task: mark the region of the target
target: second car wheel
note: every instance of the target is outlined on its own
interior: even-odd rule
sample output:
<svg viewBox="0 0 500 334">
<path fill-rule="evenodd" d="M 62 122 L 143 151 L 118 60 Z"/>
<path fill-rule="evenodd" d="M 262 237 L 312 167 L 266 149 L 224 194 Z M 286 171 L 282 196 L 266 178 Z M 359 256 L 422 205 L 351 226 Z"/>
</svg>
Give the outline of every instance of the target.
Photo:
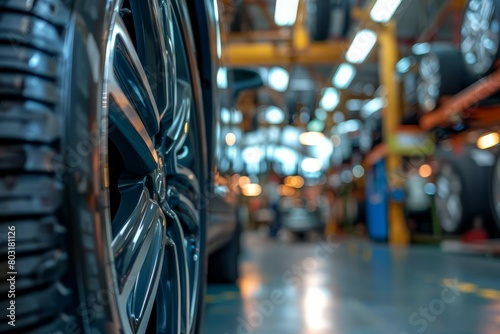
<svg viewBox="0 0 500 334">
<path fill-rule="evenodd" d="M 442 228 L 446 233 L 453 234 L 458 234 L 472 228 L 475 218 L 480 217 L 483 222 L 483 227 L 489 229 L 491 221 L 491 216 L 489 206 L 489 201 L 484 199 L 488 188 L 488 177 L 490 174 L 491 167 L 485 166 L 479 166 L 470 156 L 470 151 L 458 157 L 445 157 L 441 159 L 441 164 L 440 169 L 437 175 L 436 186 L 436 194 L 434 197 L 438 219 Z"/>
</svg>

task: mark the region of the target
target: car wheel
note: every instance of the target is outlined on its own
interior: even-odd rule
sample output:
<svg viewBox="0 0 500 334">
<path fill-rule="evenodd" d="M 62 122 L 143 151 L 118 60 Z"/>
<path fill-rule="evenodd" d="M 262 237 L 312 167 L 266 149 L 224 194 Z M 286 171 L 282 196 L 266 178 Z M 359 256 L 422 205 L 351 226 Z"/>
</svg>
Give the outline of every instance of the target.
<svg viewBox="0 0 500 334">
<path fill-rule="evenodd" d="M 39 0 L 34 1 L 5 1 L 0 4 L 0 96 L 0 228 L 16 230 L 16 261 L 12 271 L 17 270 L 15 328 L 0 321 L 0 332 L 13 330 L 22 333 L 77 332 L 108 333 L 195 333 L 199 327 L 197 320 L 202 310 L 204 291 L 206 212 L 199 186 L 207 180 L 205 139 L 201 91 L 188 13 L 184 0 L 165 2 L 128 0 L 124 1 L 80 1 Z M 10 302 L 7 293 L 1 293 L 0 305 L 7 307 Z M 1 239 L 2 251 L 7 249 L 6 241 Z"/>
<path fill-rule="evenodd" d="M 491 72 L 497 59 L 500 55 L 500 0 L 470 0 L 466 5 L 463 18 L 461 32 L 462 41 L 461 42 L 461 51 L 467 70 L 472 74 L 478 76 L 482 76 Z"/>
<path fill-rule="evenodd" d="M 471 228 L 475 217 L 482 217 L 485 228 L 488 228 L 490 220 L 488 201 L 484 201 L 484 195 L 487 188 L 487 181 L 490 167 L 480 167 L 467 155 L 454 158 L 446 158 L 442 160 L 440 169 L 437 175 L 436 186 L 436 193 L 434 197 L 438 219 L 442 228 L 446 233 L 453 234 L 458 234 Z"/>
<path fill-rule="evenodd" d="M 464 87 L 463 78 L 463 62 L 459 51 L 455 49 L 452 45 L 442 44 L 432 45 L 432 50 L 421 58 L 419 66 L 419 75 L 417 87 L 417 97 L 419 105 L 423 111 L 428 112 L 433 110 L 438 107 L 439 99 L 443 96 L 456 94 Z"/>
</svg>

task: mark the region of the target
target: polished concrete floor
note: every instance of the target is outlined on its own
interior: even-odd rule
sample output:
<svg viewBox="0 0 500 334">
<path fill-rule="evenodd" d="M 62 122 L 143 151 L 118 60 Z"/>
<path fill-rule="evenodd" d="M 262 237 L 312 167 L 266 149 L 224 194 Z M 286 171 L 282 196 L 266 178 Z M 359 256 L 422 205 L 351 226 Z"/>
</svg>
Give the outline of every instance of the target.
<svg viewBox="0 0 500 334">
<path fill-rule="evenodd" d="M 255 333 L 272 334 L 407 334 L 420 333 L 437 334 L 441 333 L 458 334 L 500 334 L 500 258 L 445 254 L 436 246 L 412 246 L 408 248 L 390 248 L 385 245 L 353 240 L 340 241 L 336 243 L 269 241 L 262 234 L 245 234 L 241 266 L 242 276 L 237 286 L 223 285 L 208 287 L 205 328 L 205 334 L 251 334 Z"/>
</svg>

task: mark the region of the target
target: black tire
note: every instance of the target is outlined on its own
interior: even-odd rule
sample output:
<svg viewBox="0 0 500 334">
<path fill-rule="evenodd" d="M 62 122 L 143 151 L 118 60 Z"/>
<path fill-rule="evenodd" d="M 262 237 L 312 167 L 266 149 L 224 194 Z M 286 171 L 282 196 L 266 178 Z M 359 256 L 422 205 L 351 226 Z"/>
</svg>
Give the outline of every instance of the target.
<svg viewBox="0 0 500 334">
<path fill-rule="evenodd" d="M 16 270 L 15 295 L 16 316 L 14 328 L 4 316 L 0 321 L 0 333 L 116 333 L 129 332 L 133 326 L 140 333 L 151 332 L 158 324 L 147 324 L 149 320 L 166 313 L 167 307 L 159 302 L 166 293 L 186 309 L 173 309 L 172 319 L 184 318 L 175 325 L 194 334 L 199 326 L 195 319 L 202 313 L 204 289 L 206 209 L 198 195 L 177 169 L 182 162 L 177 156 L 177 144 L 183 145 L 175 133 L 168 133 L 180 141 L 167 152 L 163 152 L 166 129 L 171 130 L 174 117 L 166 112 L 161 124 L 153 124 L 149 114 L 140 114 L 141 118 L 120 119 L 134 128 L 121 129 L 107 113 L 113 103 L 126 102 L 130 117 L 140 113 L 139 100 L 115 100 L 108 95 L 104 106 L 105 76 L 117 68 L 107 71 L 108 50 L 119 16 L 112 3 L 95 0 L 0 1 L 0 233 L 2 237 L 10 229 L 16 232 L 15 267 L 9 270 L 7 260 L 8 238 L 0 238 L 1 280 L 7 279 L 6 273 Z M 131 176 L 118 155 L 125 155 L 111 135 L 122 138 L 125 144 L 142 144 L 131 140 L 139 133 L 160 146 L 149 149 L 164 157 L 175 156 L 174 164 L 162 166 L 158 157 L 153 171 L 150 156 L 125 166 L 134 172 L 150 171 L 142 180 L 141 199 L 146 196 L 144 211 L 139 212 L 140 223 L 131 216 L 124 223 L 132 222 L 134 228 L 120 230 L 140 239 L 135 244 L 124 243 L 124 249 L 133 248 L 131 253 L 115 249 L 111 242 L 122 241 L 115 234 L 110 220 L 120 215 L 127 189 L 119 189 L 121 196 L 114 192 L 116 167 L 123 168 L 121 175 Z M 196 148 L 190 167 L 201 185 L 206 183 L 207 170 L 201 90 L 193 45 L 193 36 L 184 0 L 175 0 L 169 13 L 178 24 L 177 35 L 185 44 L 183 49 L 176 49 L 188 68 L 177 67 L 178 73 L 187 72 L 188 85 L 182 98 L 192 97 L 193 107 L 188 110 L 190 130 L 184 141 Z M 176 258 L 182 267 L 176 282 L 181 286 L 180 277 L 194 273 L 202 278 L 190 293 L 197 304 L 188 305 L 183 296 L 185 290 L 168 287 L 164 259 L 172 255 L 191 254 L 181 246 L 172 242 L 173 234 L 180 233 L 189 219 L 196 221 L 197 269 L 190 271 Z M 165 71 L 156 71 L 143 63 L 144 69 L 133 68 L 129 80 L 148 77 L 135 88 L 139 90 L 147 86 L 151 92 L 161 94 L 165 78 Z M 145 270 L 151 270 L 151 282 L 146 308 L 142 308 L 138 286 Z M 136 2 L 131 15 L 151 15 L 150 4 Z M 12 302 L 7 286 L 2 284 L 0 306 L 5 310 Z M 144 313 L 137 323 L 122 312 L 128 305 Z M 120 48 L 113 57 L 121 51 L 125 58 L 135 58 L 123 40 L 128 33 L 121 33 Z M 155 35 L 166 28 L 144 20 Z M 136 264 L 135 259 L 144 257 L 151 261 L 152 268 L 143 268 L 144 263 Z M 187 196 L 194 209 L 185 208 L 187 201 L 179 200 L 179 195 Z M 163 201 L 159 189 L 168 186 L 167 200 Z M 148 57 L 161 47 L 148 44 Z M 177 332 L 177 328 L 161 327 L 164 333 Z M 154 218 L 142 214 L 154 206 Z M 121 268 L 127 269 L 127 259 L 131 266 L 121 277 L 117 273 Z M 132 289 L 130 295 L 119 294 L 128 287 Z M 139 122 L 145 132 L 134 132 Z M 118 258 L 116 254 L 132 255 L 132 258 Z M 155 100 L 159 105 L 162 97 L 155 94 Z M 137 33 L 135 49 L 141 44 Z M 196 211 L 196 218 L 186 217 Z M 185 120 L 181 128 L 189 129 Z M 138 64 L 129 59 L 129 66 Z M 143 250 L 143 244 L 152 246 Z M 135 32 L 141 31 L 136 23 Z"/>
<path fill-rule="evenodd" d="M 461 35 L 461 51 L 466 70 L 474 77 L 484 76 L 492 72 L 494 69 L 496 61 L 500 58 L 500 39 L 498 36 L 498 31 L 492 31 L 492 28 L 497 29 L 500 24 L 500 0 L 469 0 L 466 4 L 462 20 Z M 493 46 L 482 49 L 487 51 L 480 55 L 489 57 L 482 61 L 478 61 L 478 50 L 476 47 L 485 35 L 481 24 L 473 23 L 474 29 L 469 23 L 468 16 L 478 10 L 487 13 L 484 9 L 485 5 L 493 5 L 493 12 L 487 25 L 488 34 L 486 36 L 493 42 Z"/>
<path fill-rule="evenodd" d="M 307 4 L 307 15 L 308 27 L 310 35 L 310 39 L 314 41 L 325 41 L 331 36 L 338 38 L 346 37 L 351 24 L 350 7 L 350 0 L 309 0 Z"/>
<path fill-rule="evenodd" d="M 332 0 L 309 0 L 307 4 L 308 20 L 308 27 L 310 35 L 310 39 L 314 41 L 323 41 L 329 38 L 331 20 Z"/>
<path fill-rule="evenodd" d="M 333 0 L 330 17 L 331 17 L 330 32 L 333 37 L 338 38 L 342 38 L 346 37 L 349 31 L 351 24 L 351 11 L 350 0 Z"/>
<path fill-rule="evenodd" d="M 456 49 L 453 45 L 444 43 L 436 43 L 432 45 L 431 51 L 420 59 L 420 63 L 419 76 L 417 88 L 418 101 L 422 110 L 427 111 L 431 111 L 437 107 L 439 103 L 439 99 L 444 96 L 456 94 L 464 88 L 468 83 L 464 76 L 465 76 L 464 66 L 460 51 Z M 439 66 L 438 72 L 429 73 L 425 68 L 429 68 L 428 63 L 435 64 Z M 434 89 L 428 89 L 431 84 L 436 88 Z M 435 84 L 435 79 L 439 80 L 439 84 Z"/>
<path fill-rule="evenodd" d="M 466 231 L 472 228 L 475 217 L 481 217 L 483 221 L 483 225 L 488 231 L 491 226 L 492 219 L 489 205 L 490 201 L 485 198 L 485 194 L 487 194 L 488 185 L 491 172 L 491 166 L 478 166 L 474 160 L 470 157 L 470 152 L 454 157 L 448 155 L 440 159 L 440 170 L 437 176 L 437 192 L 434 197 L 438 219 L 444 232 L 455 235 Z M 457 187 L 461 188 L 458 198 L 461 209 L 461 214 L 453 219 L 448 212 L 443 193 L 450 184 L 443 184 L 441 177 L 446 177 L 446 173 L 453 173 L 456 177 Z"/>
<path fill-rule="evenodd" d="M 209 256 L 208 261 L 208 283 L 231 284 L 235 284 L 239 277 L 239 258 L 241 250 L 241 237 L 242 231 L 239 222 L 230 240 L 222 247 Z"/>
</svg>

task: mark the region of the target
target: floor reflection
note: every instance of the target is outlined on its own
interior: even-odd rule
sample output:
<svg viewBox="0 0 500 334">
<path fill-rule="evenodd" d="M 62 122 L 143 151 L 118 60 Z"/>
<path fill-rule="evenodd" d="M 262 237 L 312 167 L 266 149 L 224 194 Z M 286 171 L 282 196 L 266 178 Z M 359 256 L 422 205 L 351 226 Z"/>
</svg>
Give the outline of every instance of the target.
<svg viewBox="0 0 500 334">
<path fill-rule="evenodd" d="M 424 333 L 433 334 L 500 334 L 500 260 L 488 258 L 444 254 L 435 246 L 415 246 L 405 249 L 390 249 L 386 245 L 352 240 L 344 241 L 339 244 L 279 242 L 269 240 L 258 234 L 247 234 L 245 238 L 245 247 L 242 258 L 242 276 L 237 286 L 208 286 L 205 334 L 273 334 L 277 333 L 290 334 L 403 334 Z"/>
</svg>

